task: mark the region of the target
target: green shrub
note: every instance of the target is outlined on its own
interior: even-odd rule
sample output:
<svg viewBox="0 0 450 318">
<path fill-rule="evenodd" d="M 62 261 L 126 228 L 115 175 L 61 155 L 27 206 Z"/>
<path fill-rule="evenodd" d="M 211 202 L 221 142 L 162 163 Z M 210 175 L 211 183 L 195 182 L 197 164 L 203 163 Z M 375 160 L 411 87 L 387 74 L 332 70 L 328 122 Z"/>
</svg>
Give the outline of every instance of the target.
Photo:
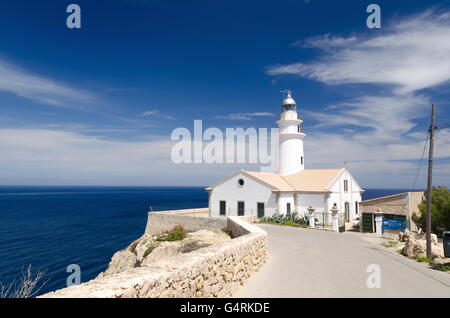
<svg viewBox="0 0 450 318">
<path fill-rule="evenodd" d="M 186 231 L 181 225 L 177 225 L 173 227 L 173 229 L 166 233 L 157 236 L 156 241 L 177 241 L 182 240 L 187 237 Z"/>
<path fill-rule="evenodd" d="M 428 257 L 416 257 L 416 260 L 420 262 L 426 262 L 430 264 L 428 265 L 432 265 L 434 263 L 433 259 L 432 259 Z"/>
<path fill-rule="evenodd" d="M 438 237 L 442 237 L 442 232 L 450 230 L 450 192 L 447 187 L 442 186 L 432 188 L 431 221 L 431 225 L 432 233 L 436 233 Z M 421 215 L 419 216 L 413 213 L 412 218 L 419 228 L 426 229 L 426 225 L 427 203 L 426 199 L 427 195 L 427 191 L 425 191 L 424 194 L 425 199 L 419 204 L 419 208 Z"/>
<path fill-rule="evenodd" d="M 207 243 L 201 243 L 201 242 L 194 240 L 196 241 L 191 241 L 184 243 L 180 250 L 183 253 L 188 253 L 201 248 L 206 247 L 212 245 Z"/>
<path fill-rule="evenodd" d="M 146 250 L 144 253 L 143 258 L 146 258 L 157 246 L 158 248 L 158 244 L 151 244 Z"/>
<path fill-rule="evenodd" d="M 440 264 L 435 267 L 436 270 L 447 272 L 450 271 L 450 263 L 446 263 L 444 264 Z"/>
<path fill-rule="evenodd" d="M 260 220 L 259 223 L 262 223 L 275 224 L 292 226 L 301 227 L 305 227 L 309 225 L 309 221 L 307 216 L 306 215 L 301 217 L 299 215 L 296 211 L 292 213 L 280 214 L 274 214 L 273 216 L 269 217 L 265 217 Z"/>
</svg>

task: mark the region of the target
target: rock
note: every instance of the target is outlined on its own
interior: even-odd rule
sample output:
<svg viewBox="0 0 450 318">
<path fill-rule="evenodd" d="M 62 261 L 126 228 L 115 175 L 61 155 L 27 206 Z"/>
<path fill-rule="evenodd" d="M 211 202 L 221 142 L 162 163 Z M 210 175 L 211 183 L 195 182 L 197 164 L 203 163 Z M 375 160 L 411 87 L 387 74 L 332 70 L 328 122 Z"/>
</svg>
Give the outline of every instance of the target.
<svg viewBox="0 0 450 318">
<path fill-rule="evenodd" d="M 136 255 L 132 252 L 128 250 L 122 250 L 120 251 L 115 253 L 112 258 L 107 269 L 102 276 L 103 277 L 113 274 L 125 271 L 135 267 L 137 262 Z"/>
<path fill-rule="evenodd" d="M 152 252 L 145 257 L 146 258 L 142 261 L 141 266 L 147 266 L 157 261 L 164 259 L 170 258 L 180 254 L 180 250 L 181 244 L 180 242 L 163 242 L 163 243 L 158 246 L 159 247 L 154 248 Z"/>
<path fill-rule="evenodd" d="M 407 229 L 406 229 L 404 233 L 402 233 L 402 241 L 405 242 L 410 238 L 413 237 L 411 238 L 415 239 L 415 237 L 414 233 L 413 233 Z"/>
<path fill-rule="evenodd" d="M 404 233 L 400 231 L 399 233 L 398 231 L 398 239 L 401 243 L 403 241 Z"/>
<path fill-rule="evenodd" d="M 413 258 L 422 257 L 426 257 L 427 245 L 425 239 L 421 238 L 417 240 L 413 233 L 405 231 L 404 236 L 403 234 L 403 239 L 406 239 L 406 243 L 403 251 L 403 255 Z M 434 258 L 444 258 L 444 251 L 442 246 L 437 243 L 437 235 L 433 240 L 433 233 L 432 238 L 432 247 L 431 256 L 434 260 Z"/>
<path fill-rule="evenodd" d="M 426 241 L 421 239 L 419 240 L 417 240 L 417 244 L 414 246 L 413 253 L 414 253 L 412 257 L 416 258 L 417 257 L 426 257 Z"/>
<path fill-rule="evenodd" d="M 438 240 L 437 235 L 432 233 L 431 235 L 431 239 L 432 243 L 437 244 L 438 244 Z"/>
<path fill-rule="evenodd" d="M 204 279 L 202 275 L 200 275 L 197 281 L 197 287 L 196 285 L 197 290 L 201 290 L 203 288 L 204 284 Z"/>
<path fill-rule="evenodd" d="M 135 289 L 133 287 L 131 287 L 127 289 L 122 293 L 123 294 L 119 297 L 124 298 L 137 298 Z"/>
<path fill-rule="evenodd" d="M 445 258 L 443 246 L 441 245 L 436 244 L 432 244 L 432 257 L 433 259 L 438 258 Z"/>
<path fill-rule="evenodd" d="M 151 236 L 144 236 L 140 238 L 135 247 L 134 252 L 136 255 L 138 261 L 141 262 L 143 261 L 144 257 L 144 255 L 149 247 L 153 245 L 151 244 L 155 244 L 154 242 L 154 238 Z"/>
</svg>

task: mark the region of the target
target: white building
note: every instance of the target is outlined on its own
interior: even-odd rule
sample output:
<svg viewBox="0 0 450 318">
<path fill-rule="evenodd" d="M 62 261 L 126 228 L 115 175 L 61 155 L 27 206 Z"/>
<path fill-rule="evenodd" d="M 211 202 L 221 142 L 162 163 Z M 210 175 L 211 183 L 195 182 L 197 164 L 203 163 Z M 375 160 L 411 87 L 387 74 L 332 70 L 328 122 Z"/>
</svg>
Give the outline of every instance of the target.
<svg viewBox="0 0 450 318">
<path fill-rule="evenodd" d="M 346 168 L 338 169 L 304 169 L 305 159 L 304 160 L 303 141 L 305 136 L 300 126 L 303 121 L 297 118 L 296 104 L 289 90 L 287 94 L 282 103 L 281 117 L 277 122 L 279 126 L 279 166 L 278 173 L 272 173 L 256 172 L 241 170 L 221 181 L 206 189 L 209 193 L 209 202 L 210 216 L 215 217 L 230 215 L 255 215 L 259 217 L 270 216 L 276 213 L 283 214 L 296 211 L 300 214 L 306 214 L 308 207 L 312 206 L 315 210 L 316 216 L 322 223 L 329 223 L 331 216 L 331 208 L 336 205 L 345 222 L 351 222 L 359 213 L 358 205 L 361 200 L 362 189 Z"/>
</svg>

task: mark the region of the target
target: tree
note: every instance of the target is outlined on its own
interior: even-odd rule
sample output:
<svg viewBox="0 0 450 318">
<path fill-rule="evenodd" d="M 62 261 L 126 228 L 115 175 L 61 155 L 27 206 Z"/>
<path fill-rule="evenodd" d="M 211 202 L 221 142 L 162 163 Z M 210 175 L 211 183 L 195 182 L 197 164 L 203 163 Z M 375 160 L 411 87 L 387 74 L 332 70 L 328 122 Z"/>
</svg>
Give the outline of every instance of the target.
<svg viewBox="0 0 450 318">
<path fill-rule="evenodd" d="M 17 284 L 15 280 L 7 286 L 3 286 L 0 281 L 0 298 L 30 298 L 35 296 L 40 290 L 49 280 L 44 281 L 40 283 L 47 271 L 46 269 L 40 270 L 34 274 L 32 273 L 30 264 L 27 269 L 22 268 L 22 273 L 18 283 Z"/>
<path fill-rule="evenodd" d="M 442 232 L 450 230 L 450 192 L 448 188 L 444 186 L 440 186 L 438 187 L 433 187 L 432 192 L 431 221 L 432 219 L 431 226 L 432 232 L 437 234 L 439 237 L 442 236 Z M 426 215 L 427 203 L 425 198 L 419 205 L 420 216 L 413 214 L 412 218 L 419 228 L 426 229 Z M 425 191 L 424 196 L 426 199 L 427 195 L 427 191 Z"/>
</svg>

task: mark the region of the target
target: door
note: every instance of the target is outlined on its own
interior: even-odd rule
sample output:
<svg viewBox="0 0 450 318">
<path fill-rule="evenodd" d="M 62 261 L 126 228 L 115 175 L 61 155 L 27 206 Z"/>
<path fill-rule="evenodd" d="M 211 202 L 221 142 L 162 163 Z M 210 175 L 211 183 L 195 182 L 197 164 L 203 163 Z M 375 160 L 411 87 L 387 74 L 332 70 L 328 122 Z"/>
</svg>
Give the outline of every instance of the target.
<svg viewBox="0 0 450 318">
<path fill-rule="evenodd" d="M 257 214 L 258 218 L 263 218 L 264 216 L 264 203 L 257 203 Z"/>
<path fill-rule="evenodd" d="M 361 217 L 363 218 L 359 221 L 361 222 L 360 225 L 363 233 L 364 232 L 373 233 L 373 229 L 372 214 L 370 213 L 362 213 Z"/>
<path fill-rule="evenodd" d="M 347 202 L 345 202 L 345 222 L 350 222 L 349 209 L 349 203 Z"/>
<path fill-rule="evenodd" d="M 244 211 L 245 207 L 244 205 L 244 201 L 238 201 L 238 216 L 244 216 Z"/>
</svg>

